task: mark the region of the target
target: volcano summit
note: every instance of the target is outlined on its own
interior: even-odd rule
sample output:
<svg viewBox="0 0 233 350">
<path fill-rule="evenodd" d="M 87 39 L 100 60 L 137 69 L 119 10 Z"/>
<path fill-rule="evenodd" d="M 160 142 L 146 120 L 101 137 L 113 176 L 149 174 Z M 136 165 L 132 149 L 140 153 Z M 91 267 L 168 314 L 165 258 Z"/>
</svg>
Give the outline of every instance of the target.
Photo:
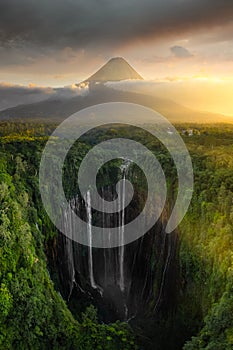
<svg viewBox="0 0 233 350">
<path fill-rule="evenodd" d="M 137 72 L 124 58 L 120 57 L 116 57 L 111 59 L 95 73 L 83 82 L 103 82 L 112 81 L 133 80 L 143 80 L 143 79 Z"/>
</svg>

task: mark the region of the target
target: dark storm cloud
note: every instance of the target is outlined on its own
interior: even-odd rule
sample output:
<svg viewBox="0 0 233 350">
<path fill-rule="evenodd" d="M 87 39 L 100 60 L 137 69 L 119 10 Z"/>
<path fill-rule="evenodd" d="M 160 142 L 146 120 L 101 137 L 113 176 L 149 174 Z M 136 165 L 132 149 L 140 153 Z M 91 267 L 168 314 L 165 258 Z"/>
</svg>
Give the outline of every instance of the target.
<svg viewBox="0 0 233 350">
<path fill-rule="evenodd" d="M 188 31 L 192 31 L 201 28 L 210 28 L 215 25 L 225 24 L 231 20 L 233 15 L 233 0 L 166 0 L 120 0 L 116 1 L 102 0 L 20 0 L 0 0 L 0 43 L 6 47 L 15 47 L 19 50 L 31 45 L 36 49 L 43 50 L 51 50 L 58 49 L 68 46 L 75 48 L 95 47 L 99 48 L 107 44 L 111 46 L 124 44 L 139 38 L 170 36 Z"/>
<path fill-rule="evenodd" d="M 174 55 L 175 56 L 179 58 L 183 58 L 190 57 L 194 56 L 184 47 L 180 46 L 174 46 L 170 48 L 171 51 Z"/>
</svg>

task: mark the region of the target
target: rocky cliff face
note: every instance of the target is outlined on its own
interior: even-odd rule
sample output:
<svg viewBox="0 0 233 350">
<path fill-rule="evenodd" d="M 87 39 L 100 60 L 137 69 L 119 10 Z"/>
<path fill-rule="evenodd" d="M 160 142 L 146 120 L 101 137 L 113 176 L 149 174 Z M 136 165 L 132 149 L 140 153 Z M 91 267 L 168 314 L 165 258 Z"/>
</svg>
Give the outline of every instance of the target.
<svg viewBox="0 0 233 350">
<path fill-rule="evenodd" d="M 160 314 L 172 314 L 176 303 L 176 291 L 178 280 L 176 255 L 177 241 L 177 233 L 167 235 L 165 232 L 168 210 L 164 210 L 160 219 L 150 231 L 133 243 L 115 248 L 107 249 L 96 249 L 91 246 L 85 247 L 71 240 L 62 234 L 59 234 L 56 248 L 57 252 L 57 269 L 60 280 L 60 289 L 63 296 L 74 310 L 82 304 L 95 303 L 104 322 L 111 322 L 117 319 L 137 323 L 143 319 L 160 317 Z M 140 211 L 142 197 L 136 191 L 131 204 L 119 213 L 109 214 L 104 213 L 104 207 L 102 213 L 91 210 L 91 196 L 87 194 L 86 201 L 78 195 L 70 201 L 71 208 L 88 224 L 86 233 L 91 243 L 91 225 L 110 227 L 123 226 L 137 216 Z M 115 186 L 108 185 L 100 187 L 99 191 L 102 197 L 109 200 L 113 199 L 115 195 Z M 66 214 L 63 224 L 66 229 L 72 230 L 72 223 Z M 121 187 L 120 199 L 124 201 L 124 187 Z M 126 176 L 123 170 L 122 177 Z M 120 232 L 120 236 L 125 232 Z"/>
</svg>

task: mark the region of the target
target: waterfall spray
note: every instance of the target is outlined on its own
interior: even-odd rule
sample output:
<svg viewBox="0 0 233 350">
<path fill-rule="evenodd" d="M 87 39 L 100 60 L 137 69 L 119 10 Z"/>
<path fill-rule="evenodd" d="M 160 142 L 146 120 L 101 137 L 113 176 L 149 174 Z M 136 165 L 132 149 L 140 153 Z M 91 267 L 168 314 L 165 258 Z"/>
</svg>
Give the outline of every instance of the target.
<svg viewBox="0 0 233 350">
<path fill-rule="evenodd" d="M 91 287 L 95 289 L 97 288 L 97 285 L 95 284 L 93 267 L 93 263 L 92 246 L 92 222 L 91 203 L 91 199 L 90 192 L 88 189 L 86 197 L 86 203 L 87 221 L 88 225 L 87 229 L 89 246 L 88 249 L 88 261 L 89 275 Z"/>
<path fill-rule="evenodd" d="M 119 250 L 119 267 L 120 271 L 119 284 L 121 291 L 123 292 L 125 287 L 124 278 L 124 234 L 125 214 L 125 207 L 124 209 L 125 203 L 125 170 L 123 170 L 123 175 L 122 194 L 120 200 L 121 198 L 122 204 L 122 208 L 123 206 L 121 217 L 119 212 L 119 216 L 120 221 L 119 232 L 119 239 L 120 243 Z"/>
<path fill-rule="evenodd" d="M 126 188 L 125 183 L 127 171 L 130 164 L 130 160 L 124 159 L 124 163 L 122 164 L 121 169 L 123 176 L 123 180 L 122 187 L 120 192 L 119 205 L 118 212 L 120 208 L 120 202 L 123 209 L 122 208 L 121 216 L 119 211 L 119 265 L 119 286 L 122 292 L 124 292 L 125 288 L 124 264 L 125 248 L 124 242 L 125 224 L 125 201 L 126 191 L 125 193 Z"/>
</svg>

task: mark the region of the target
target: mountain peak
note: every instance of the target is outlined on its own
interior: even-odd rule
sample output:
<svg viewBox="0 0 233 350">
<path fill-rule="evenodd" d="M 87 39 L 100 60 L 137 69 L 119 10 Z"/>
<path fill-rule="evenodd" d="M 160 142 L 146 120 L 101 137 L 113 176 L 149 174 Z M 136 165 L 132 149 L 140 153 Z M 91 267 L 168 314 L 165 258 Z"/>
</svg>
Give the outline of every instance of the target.
<svg viewBox="0 0 233 350">
<path fill-rule="evenodd" d="M 124 58 L 120 57 L 113 57 L 95 73 L 87 79 L 86 78 L 85 82 L 99 82 L 116 81 L 127 80 L 131 79 L 144 80 L 143 79 L 137 72 Z"/>
<path fill-rule="evenodd" d="M 120 64 L 121 63 L 125 63 L 123 64 L 127 63 L 128 65 L 128 62 L 122 57 L 112 57 L 107 63 L 107 64 L 115 62 L 118 62 Z"/>
</svg>

